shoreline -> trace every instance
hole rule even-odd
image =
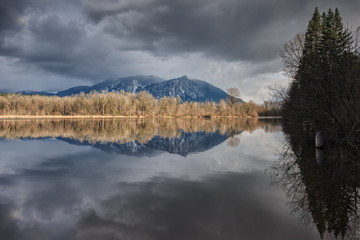
[[[254,117],[246,116],[248,117],[232,116],[125,116],[103,115],[74,115],[70,116],[54,115],[0,115],[0,120],[33,119],[118,119],[116,118],[123,119],[131,119],[158,118],[192,118],[190,119],[199,118],[203,118],[207,119],[216,118],[225,118],[246,119],[280,119],[283,117],[279,116],[264,116]]]

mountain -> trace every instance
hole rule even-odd
[[[140,143],[136,141],[124,143],[123,144],[110,142],[102,143],[91,143],[87,141],[78,141],[74,139],[66,138],[56,138],[71,144],[92,146],[105,152],[121,154],[131,156],[146,156],[150,157],[165,152],[180,155],[185,157],[192,153],[201,152],[206,151],[220,144],[226,140],[228,136],[225,134],[221,134],[217,131],[213,133],[199,132],[192,133],[188,132],[182,132],[181,135],[175,138],[165,138],[158,136],[155,137],[146,143]]]
[[[183,101],[195,101],[199,102],[212,101],[218,102],[222,99],[226,99],[227,95],[224,91],[204,81],[194,79],[184,76],[166,81],[160,78],[153,76],[133,76],[124,78],[107,80],[92,86],[80,86],[61,91],[56,94],[58,96],[67,96],[82,93],[80,92],[88,93],[92,91],[96,91],[100,92],[103,91],[107,92],[118,91],[132,92],[136,93],[142,91],[146,91],[153,95],[154,97],[159,98],[166,96],[173,97],[179,96]]]
[[[75,87],[59,92],[55,95],[60,96],[67,96],[76,94],[80,94],[82,92],[86,93],[90,93],[91,91],[95,91],[99,92],[103,91],[108,92],[119,91],[132,92],[136,93],[137,92],[143,91],[146,86],[160,82],[164,81],[163,79],[153,76],[132,76],[123,78],[107,80],[92,86],[81,86]]]
[[[56,94],[54,93],[43,91],[34,91],[26,90],[24,91],[17,92],[15,93],[26,95],[36,95],[49,96],[53,96]]]
[[[9,93],[11,93],[14,92],[9,89],[0,89],[0,94]]]
[[[199,102],[212,101],[218,102],[222,99],[226,99],[227,95],[224,91],[204,81],[192,79],[186,76],[182,76],[184,77],[177,78],[162,82],[150,85],[145,87],[144,90],[147,91],[155,97],[158,98],[165,97],[163,96],[175,97],[179,96],[183,101],[195,101]]]
[[[70,88],[66,90],[62,91],[59,91],[56,95],[61,97],[74,95],[79,94],[82,92],[87,93],[88,93],[92,90],[89,89],[92,87],[86,86],[79,86],[71,88]]]

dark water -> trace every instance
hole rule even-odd
[[[314,222],[310,210],[307,223],[298,215],[305,214],[308,205],[302,207],[293,203],[292,194],[307,195],[299,190],[288,191],[277,177],[287,175],[280,169],[283,164],[274,153],[281,150],[286,141],[279,121],[271,120],[153,120],[113,120],[99,121],[79,120],[65,121],[61,120],[45,121],[0,121],[0,238],[1,239],[186,239],[320,239],[318,227]]]

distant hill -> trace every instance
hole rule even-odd
[[[92,86],[80,86],[67,89],[68,90],[61,91],[56,94],[58,96],[68,96],[76,94],[80,94],[81,92],[88,93],[92,91],[96,91],[100,92],[103,91],[107,92],[120,91],[131,92],[136,93],[144,90],[145,87],[149,85],[164,81],[165,80],[154,76],[131,76],[123,78],[107,80]]]
[[[9,89],[0,89],[0,92],[1,94],[6,93],[11,93],[13,92]]]
[[[154,76],[133,76],[117,79],[107,80],[92,86],[80,86],[61,91],[56,94],[58,96],[67,96],[82,93],[80,92],[88,93],[92,91],[96,91],[100,92],[103,91],[108,92],[119,91],[132,92],[136,93],[142,91],[146,91],[153,95],[154,97],[159,98],[166,96],[173,97],[179,96],[183,101],[196,101],[200,102],[211,101],[219,102],[220,99],[226,99],[227,95],[224,91],[204,81],[188,78],[190,77],[185,76],[169,80],[164,80]]]
[[[184,77],[177,78],[146,86],[143,90],[147,91],[155,97],[158,98],[165,97],[163,96],[175,97],[179,96],[183,101],[195,101],[199,102],[212,101],[218,102],[222,99],[226,99],[227,95],[224,91],[204,81],[192,79],[186,76],[182,76]]]
[[[184,76],[177,78],[166,80],[153,76],[131,76],[123,78],[107,80],[92,86],[77,86],[58,92],[57,94],[46,92],[26,91],[18,92],[27,95],[45,95],[50,96],[54,95],[62,97],[74,95],[82,93],[82,92],[86,94],[95,91],[100,92],[104,91],[107,92],[122,91],[136,93],[142,91],[146,91],[148,92],[158,99],[165,96],[172,97],[180,97],[184,101],[194,101],[198,102],[213,101],[218,102],[222,99],[226,99],[228,95],[222,90],[205,81],[194,79]]]
[[[57,94],[53,93],[52,93],[44,91],[33,91],[28,90],[24,91],[17,92],[15,93],[20,93],[24,95],[36,95],[49,96],[53,96]]]

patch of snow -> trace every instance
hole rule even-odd
[[[134,80],[132,81],[133,85],[133,93],[135,93],[139,86],[139,84],[137,80]]]

